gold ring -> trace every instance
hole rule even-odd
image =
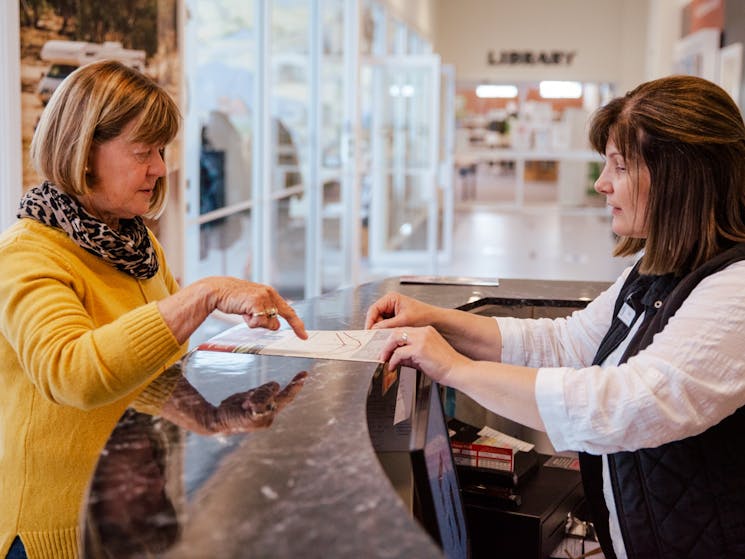
[[[253,312],[251,316],[256,317],[266,316],[266,317],[271,319],[276,317],[278,313],[277,309],[275,307],[271,307],[271,308],[261,311]]]

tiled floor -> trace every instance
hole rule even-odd
[[[480,168],[477,174],[475,197],[467,201],[457,201],[454,222],[452,259],[438,270],[439,274],[484,277],[602,281],[613,281],[632,260],[615,258],[611,255],[615,242],[610,226],[610,218],[600,198],[589,198],[586,205],[572,207],[560,206],[557,200],[555,182],[527,182],[525,188],[525,203],[519,208],[514,205],[514,177],[500,175],[488,169]],[[365,266],[363,281],[389,276],[417,272],[402,268],[370,269]],[[459,185],[455,194],[460,197]]]

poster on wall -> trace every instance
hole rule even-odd
[[[742,75],[743,47],[743,43],[734,43],[724,47],[720,51],[719,83],[730,95],[736,103],[740,104],[740,95]]]
[[[177,0],[123,0],[116,2],[101,2],[97,0],[20,0],[21,94],[22,104],[23,174],[24,190],[38,183],[39,179],[29,161],[29,147],[34,130],[43,109],[58,84],[77,67],[100,59],[116,59],[145,73],[164,87],[178,103],[181,78],[180,58],[178,54],[177,18],[178,11]],[[166,156],[170,162],[179,161],[180,145],[176,141],[170,146]],[[174,173],[178,170],[169,162],[169,171]]]
[[[705,28],[690,34],[677,41],[674,46],[673,73],[692,75],[716,82],[719,69],[718,64],[719,49],[721,40],[721,30],[714,28]]]

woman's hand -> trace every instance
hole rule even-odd
[[[433,318],[438,308],[396,292],[389,292],[371,305],[366,313],[365,329],[393,328],[403,326],[424,326],[433,322]]]
[[[273,287],[267,285],[255,283],[231,277],[212,277],[205,280],[209,282],[211,295],[209,306],[226,313],[242,315],[249,327],[262,327],[272,330],[276,330],[280,328],[279,317],[283,317],[300,338],[307,339],[307,334],[303,323],[292,308],[279,294]]]
[[[411,367],[420,370],[435,381],[445,385],[450,385],[449,376],[456,367],[467,364],[472,361],[454,350],[440,334],[431,326],[417,328],[408,327],[394,330],[381,351],[379,359],[388,363],[388,368],[392,370],[402,365]]]
[[[176,293],[158,302],[158,307],[165,321],[180,344],[184,343],[213,310],[219,310],[225,313],[242,315],[249,327],[261,327],[273,330],[280,329],[279,317],[284,318],[299,338],[304,339],[308,337],[303,321],[299,318],[292,307],[272,287],[231,277],[210,277],[199,280]]]
[[[458,310],[445,308],[428,304],[396,292],[389,292],[370,306],[366,314],[365,328],[369,329],[432,326],[455,352],[473,359],[499,361],[501,357],[501,334],[497,322],[492,318]]]
[[[535,396],[535,386],[538,369],[470,359],[455,350],[432,326],[418,328],[412,327],[394,329],[379,354],[380,361],[388,362],[389,371],[402,365],[411,367],[421,371],[435,381],[445,386],[450,386],[467,395],[486,408],[498,414],[533,428],[545,431],[545,427],[539,413]]]

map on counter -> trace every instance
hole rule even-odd
[[[239,324],[217,335],[198,346],[197,350],[285,356],[355,361],[380,362],[378,356],[391,331],[384,329],[374,330],[308,330],[308,340],[302,340],[290,329],[275,331],[258,328],[251,329],[245,324]]]

